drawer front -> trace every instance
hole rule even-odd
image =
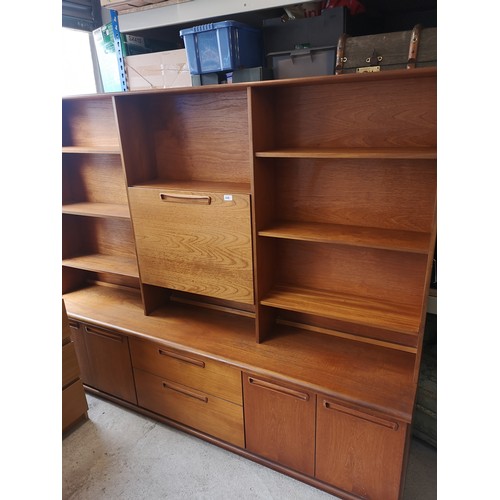
[[[85,416],[88,408],[83,386],[80,380],[78,380],[62,391],[62,431],[64,431],[81,417]]]
[[[250,196],[241,194],[225,194],[205,192],[187,192],[133,187],[128,190],[141,278],[144,283],[250,304],[254,304],[251,227]]]
[[[151,342],[147,342],[131,338],[130,344],[133,366],[148,372],[168,379],[172,381],[218,397],[242,406],[241,372],[236,368],[199,356],[165,347]]]
[[[78,361],[76,355],[75,348],[72,342],[70,342],[62,347],[62,387],[65,387],[79,378],[79,372]]]
[[[134,369],[139,406],[147,409],[232,444],[244,448],[243,410],[241,406],[228,402],[214,396],[193,389],[161,377],[156,376],[139,369]]]

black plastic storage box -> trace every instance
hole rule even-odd
[[[312,48],[331,46],[336,46],[340,35],[346,31],[348,27],[349,21],[347,9],[343,7],[338,7],[324,10],[320,16],[316,16],[300,19],[293,19],[283,22],[281,18],[275,18],[263,20],[262,31],[265,54],[279,52],[289,52],[305,46]]]
[[[262,34],[267,63],[267,67],[272,68],[275,79],[325,75],[334,74],[335,68],[336,48],[340,35],[347,32],[360,34],[364,33],[362,16],[351,16],[346,8],[338,7],[324,10],[321,15],[300,19],[293,19],[283,22],[281,18],[268,19],[263,21]]]

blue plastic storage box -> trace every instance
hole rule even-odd
[[[222,21],[224,22],[211,23],[181,30],[180,35],[184,40],[190,73],[194,75],[262,66],[261,41],[261,30],[246,25],[235,21]]]

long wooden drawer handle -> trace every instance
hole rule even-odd
[[[160,199],[165,202],[182,203],[189,203],[207,205],[211,205],[211,197],[206,195],[190,195],[186,194],[184,195],[178,194],[160,193]]]
[[[291,396],[304,401],[309,401],[309,394],[298,391],[285,387],[266,381],[250,377],[249,376],[248,380],[250,384],[256,386],[274,391],[286,395]]]
[[[398,423],[380,418],[372,415],[366,414],[351,408],[349,408],[324,400],[323,403],[324,407],[327,409],[335,410],[349,415],[365,420],[375,424],[381,425],[390,429],[396,431],[399,427]]]
[[[78,329],[78,322],[77,322],[73,320],[68,320],[69,324],[70,327],[73,328]]]
[[[208,397],[182,387],[182,388],[172,383],[168,383],[164,381],[163,380],[162,384],[165,389],[169,389],[186,396],[196,399],[205,403],[208,403]]]
[[[205,363],[203,361],[195,359],[177,353],[161,350],[163,349],[158,349],[158,352],[160,355],[170,357],[181,361],[190,364],[203,368],[205,367]]]
[[[119,342],[123,342],[123,336],[121,335],[106,331],[87,326],[85,326],[85,330],[87,333],[95,335]]]

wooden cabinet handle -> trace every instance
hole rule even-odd
[[[372,415],[366,414],[357,410],[339,405],[328,401],[324,399],[323,405],[326,409],[331,410],[335,410],[367,421],[379,425],[381,425],[390,429],[396,431],[399,427],[398,423],[380,418]]]
[[[171,194],[167,193],[160,193],[160,199],[165,202],[182,203],[188,203],[206,205],[211,205],[211,197],[206,195]]]
[[[73,320],[69,320],[69,325],[71,328],[78,329],[79,326],[77,322]]]
[[[198,400],[205,403],[208,403],[208,397],[185,388],[172,383],[163,381],[162,384],[165,389],[169,389],[173,391],[181,394]]]
[[[309,401],[309,394],[298,391],[285,387],[266,381],[258,379],[251,377],[248,378],[249,383],[255,386],[270,390],[289,396],[305,401]]]
[[[85,331],[89,334],[95,335],[111,340],[119,342],[123,342],[123,336],[121,335],[110,332],[103,330],[98,329],[93,327],[85,326]]]
[[[158,352],[160,355],[170,357],[181,361],[190,364],[203,368],[205,367],[205,363],[203,361],[195,359],[177,353],[161,350],[163,349],[158,349]]]

